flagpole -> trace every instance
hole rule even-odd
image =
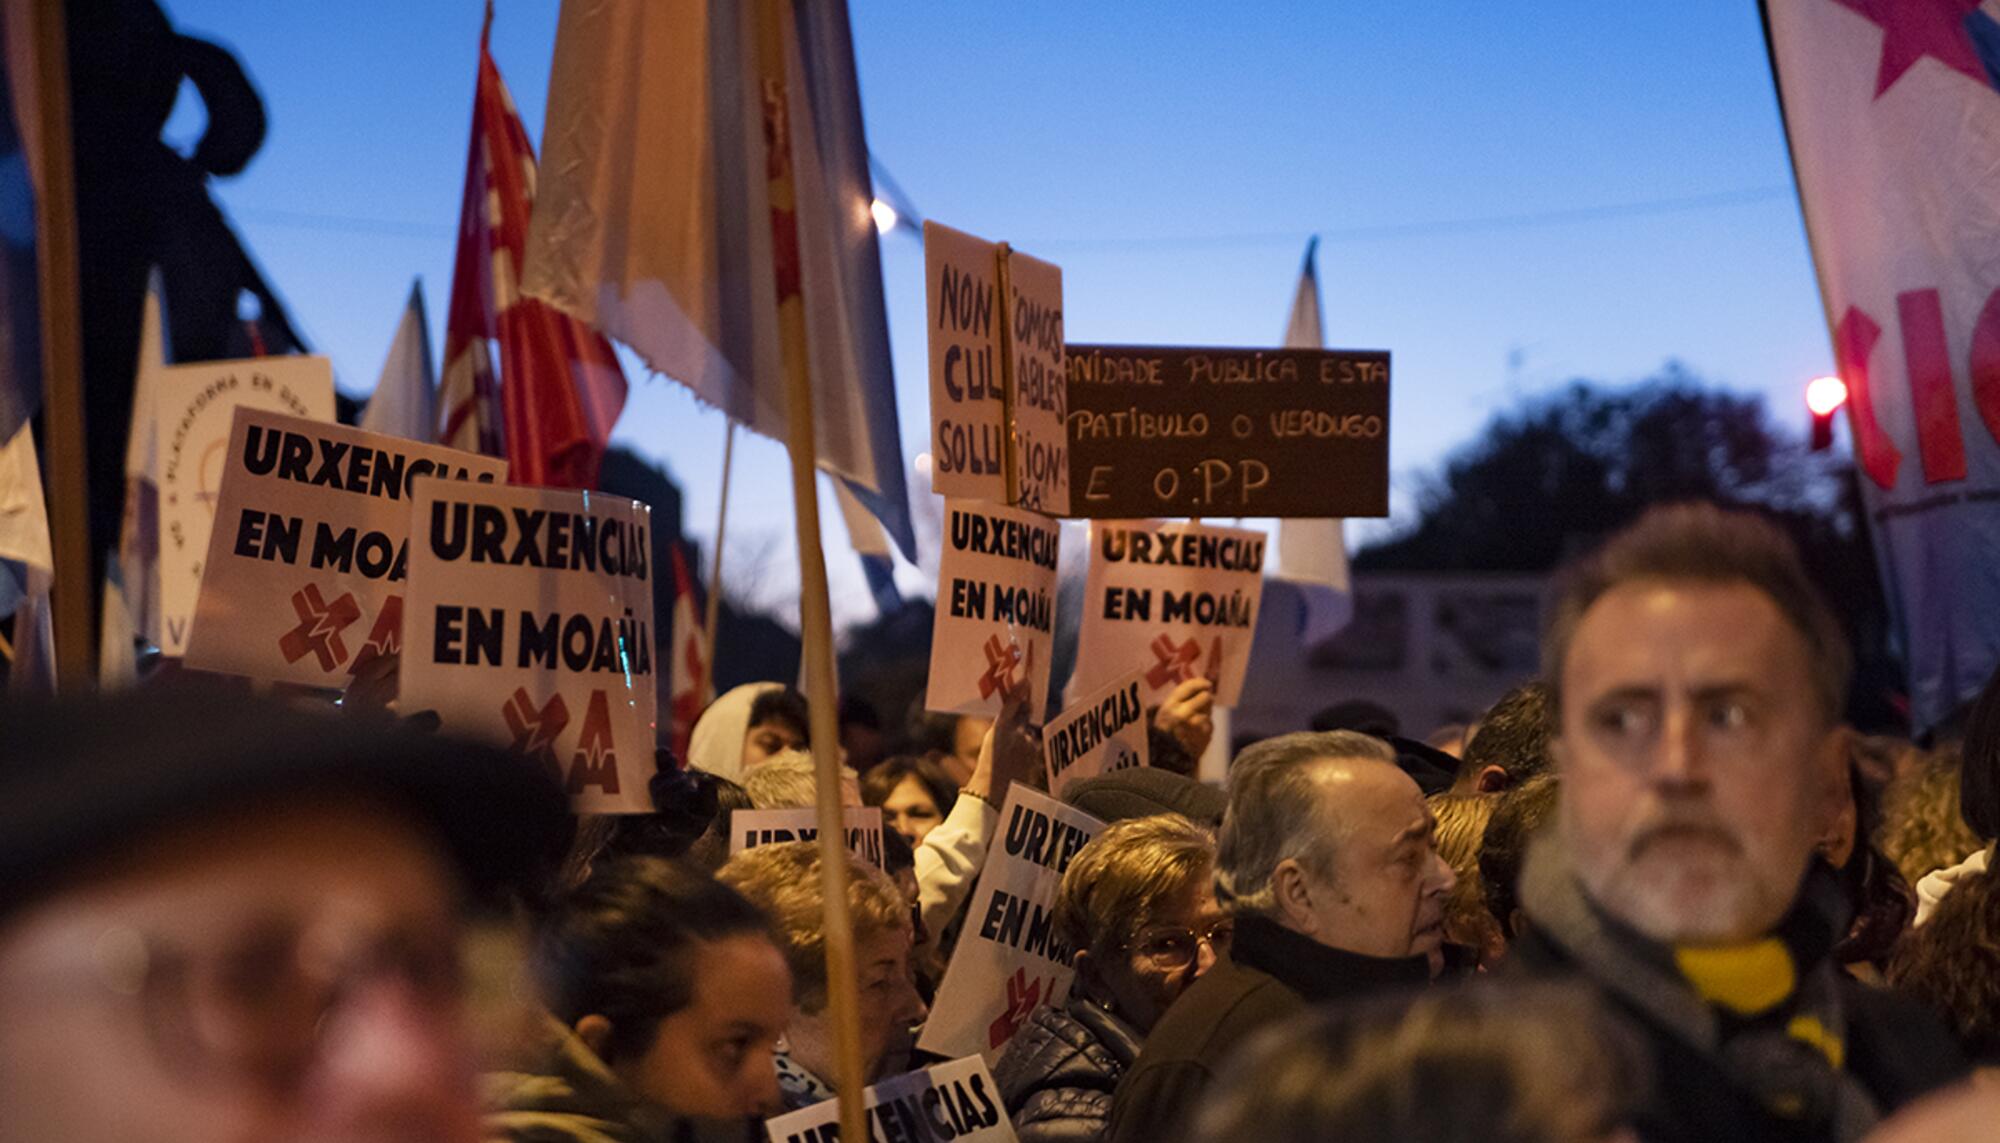
[[[706,666],[702,698],[703,705],[713,700],[715,693],[714,682],[722,580],[723,549],[732,474],[733,446],[737,423],[733,417],[727,417],[720,497],[714,539],[705,619],[704,652]]]
[[[829,1021],[833,1032],[834,1080],[842,1138],[858,1143],[869,1138],[862,1100],[866,1083],[861,1056],[857,969],[847,891],[848,881],[840,789],[835,683],[829,596],[817,501],[816,448],[804,309],[794,266],[791,276],[774,271],[786,394],[787,430],[801,576],[802,637],[808,687],[811,744],[816,774],[816,804],[824,909]],[[789,6],[781,0],[761,0],[756,11],[758,55],[767,124],[771,150],[767,163],[774,250],[798,252],[795,188],[790,151],[786,50],[782,21]]]
[[[93,686],[96,643],[93,628],[86,431],[82,384],[80,288],[64,0],[40,0],[34,6],[41,182],[38,206],[39,290],[43,342],[44,416],[55,583],[53,607],[59,690],[82,690]]]

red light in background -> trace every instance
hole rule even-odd
[[[1809,382],[1806,388],[1806,402],[1809,410],[1815,417],[1826,417],[1839,409],[1848,400],[1848,391],[1844,382],[1837,376],[1822,376]]]

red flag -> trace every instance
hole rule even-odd
[[[694,724],[707,704],[709,689],[709,670],[698,588],[689,572],[681,545],[675,544],[672,549],[675,594],[672,615],[673,644],[670,667],[670,691],[672,747],[677,757],[686,760]]]
[[[538,301],[520,297],[518,282],[535,194],[536,162],[529,140],[482,35],[456,274],[447,333],[443,442],[507,457],[512,481],[518,484],[588,488],[595,485],[604,448],[626,396],[626,382],[609,342],[592,328]],[[485,340],[499,341],[501,384],[494,386]]]

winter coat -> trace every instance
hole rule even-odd
[[[487,1138],[495,1143],[743,1143],[764,1138],[760,1125],[750,1120],[722,1123],[685,1119],[635,1094],[576,1036],[551,1018],[548,1022],[548,1038],[525,1070],[487,1074],[482,1080]]]
[[[1378,958],[1325,946],[1258,915],[1239,915],[1231,954],[1187,988],[1151,1031],[1136,1062],[1115,1093],[1106,1138],[1114,1143],[1157,1143],[1177,1137],[1193,1117],[1210,1085],[1252,1035],[1314,1005],[1396,989],[1425,987],[1431,977],[1426,957]]]
[[[994,1075],[1020,1143],[1096,1143],[1106,1133],[1115,1086],[1139,1054],[1141,1037],[1107,1008],[1074,993],[1064,1005],[1038,1007],[995,1065]]]

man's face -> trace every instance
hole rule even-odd
[[[1374,760],[1342,759],[1319,764],[1320,817],[1333,828],[1334,869],[1330,880],[1304,869],[1310,901],[1303,913],[1309,936],[1331,947],[1378,957],[1426,956],[1438,950],[1444,938],[1444,903],[1457,878],[1435,849],[1433,819],[1416,783],[1393,764]]]
[[[1616,587],[1594,602],[1578,624],[1562,666],[1561,733],[1554,747],[1564,780],[1559,814],[1581,881],[1595,903],[1652,939],[1669,943],[1715,943],[1749,939],[1769,931],[1790,907],[1817,836],[1823,798],[1841,759],[1843,740],[1817,709],[1805,642],[1766,595],[1749,585],[1644,580]]]
[[[470,1056],[457,1023],[455,907],[446,868],[427,839],[391,812],[361,801],[324,797],[217,815],[150,840],[0,924],[0,1131],[0,1140],[119,1139],[145,1143],[289,1140],[476,1140],[479,1130]]]
[[[745,772],[786,750],[801,750],[806,748],[805,735],[802,730],[783,720],[767,719],[748,728],[745,735],[742,763]]]

